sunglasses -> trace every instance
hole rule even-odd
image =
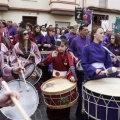
[[[27,31],[27,33],[23,33],[24,36],[29,34],[28,33]]]

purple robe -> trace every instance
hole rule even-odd
[[[117,56],[120,56],[120,47],[115,47],[114,45],[110,45],[107,47],[111,52]],[[120,67],[120,62],[118,60],[115,65],[115,63],[113,63],[113,66],[118,67]],[[117,53],[117,55],[116,55],[115,50],[119,51]]]
[[[18,59],[18,56],[21,61],[23,66],[24,66],[26,59],[20,56],[20,55],[24,55],[22,51],[21,51],[19,47],[19,43],[17,43],[14,47],[12,53],[11,62],[11,66],[18,66],[17,57]],[[34,57],[30,57],[27,63],[31,63],[31,62],[36,64],[36,65],[41,62],[41,57],[40,53],[36,44],[32,42],[31,49],[30,51],[33,51],[35,55]]]
[[[90,36],[85,36],[87,37],[83,38],[80,36],[77,37],[72,40],[70,47],[69,45],[69,51],[73,52],[76,58],[77,57],[79,59],[81,59],[81,56],[83,48],[85,45],[90,43]]]
[[[107,47],[109,43],[109,37],[106,33],[103,38],[102,45],[102,46],[106,46]]]
[[[50,44],[53,45],[49,48],[47,47],[44,47],[44,50],[50,51],[55,50],[55,41],[54,36],[52,36],[46,35],[44,39],[43,45],[46,44]]]
[[[39,50],[42,50],[44,40],[44,36],[42,34],[38,34],[34,36],[34,41],[35,39],[36,44],[41,44],[41,46],[39,48],[38,46]]]
[[[69,47],[72,41],[76,36],[76,35],[68,33],[67,32],[64,36],[66,37],[69,42]]]
[[[91,44],[85,46],[82,52],[82,66],[84,70],[85,74],[84,79],[87,80],[88,78],[91,79],[96,79],[106,77],[106,74],[102,75],[96,75],[96,73],[95,73],[97,68],[96,68],[91,64],[96,63],[103,63],[104,65],[105,66],[101,68],[98,68],[104,70],[104,67],[107,69],[107,68],[112,67],[113,67],[112,63],[111,58],[108,52],[105,50],[104,49],[101,45],[102,44],[100,44],[93,42],[89,43]],[[116,74],[118,74],[117,71]]]
[[[8,31],[10,36],[14,36],[14,35],[18,34],[17,29],[15,27],[11,26],[6,28],[8,29]]]

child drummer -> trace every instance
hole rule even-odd
[[[56,40],[56,51],[54,51],[45,59],[44,63],[45,65],[49,65],[49,64],[53,63],[53,71],[52,76],[55,77],[64,77],[71,81],[71,82],[75,82],[77,79],[75,72],[73,59],[71,55],[66,52],[68,43],[67,42],[66,38],[63,35],[61,38]],[[47,107],[47,113],[49,120],[70,120],[69,117],[70,111],[70,107],[63,109],[51,109]]]

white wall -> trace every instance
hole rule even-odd
[[[41,0],[35,1],[25,0],[27,1],[21,0],[9,0],[9,5],[10,7],[14,7],[17,8],[15,7],[21,8],[25,8],[38,9],[42,9],[49,10],[50,8],[50,4],[49,6],[50,0]],[[44,3],[44,4],[43,5],[43,3]]]
[[[1,18],[7,20],[5,21],[10,20],[14,21],[12,22],[20,23],[22,20],[22,16],[33,16],[37,17],[37,23],[40,25],[47,23],[49,24],[47,25],[53,24],[51,25],[55,25],[55,21],[68,22],[72,23],[69,25],[75,25],[76,23],[74,16],[68,16],[56,15],[44,13],[38,13],[40,14],[28,12],[20,12],[16,11],[18,12],[10,11],[8,12],[3,12],[5,13],[1,12],[0,15]]]
[[[120,0],[108,0],[108,7],[106,8],[113,9],[120,10]]]

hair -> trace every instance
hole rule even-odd
[[[62,41],[65,45],[66,47],[68,45],[68,41],[65,36],[61,36],[60,39],[61,39],[61,43]]]
[[[96,33],[99,28],[100,28],[104,29],[101,27],[96,27],[92,29],[90,41],[93,42],[94,38],[94,34]]]
[[[114,36],[115,38],[115,44],[116,46],[120,46],[120,38],[118,34],[112,34],[109,38],[109,43],[111,46],[111,36]]]
[[[74,27],[72,26],[70,26],[69,29],[74,29]]]
[[[19,47],[21,51],[24,51],[25,49],[25,40],[23,38],[23,32],[27,30],[23,28],[22,28],[18,31],[18,35]],[[30,39],[28,39],[28,47],[31,48],[31,47],[32,41],[31,43]]]
[[[31,23],[26,23],[26,26],[29,26],[32,31],[33,25]]]
[[[48,27],[47,29],[47,33],[49,36],[49,32],[55,30],[55,28],[54,27],[50,28],[52,27]]]
[[[26,25],[22,20],[20,24],[19,22],[19,27],[24,28],[26,28]]]
[[[79,31],[83,30],[85,28],[83,27],[88,27],[88,25],[84,24],[83,24],[79,27]]]
[[[33,35],[41,34],[41,31],[39,31],[38,34],[35,30],[38,26],[40,29],[40,27],[37,23],[33,28]]]

